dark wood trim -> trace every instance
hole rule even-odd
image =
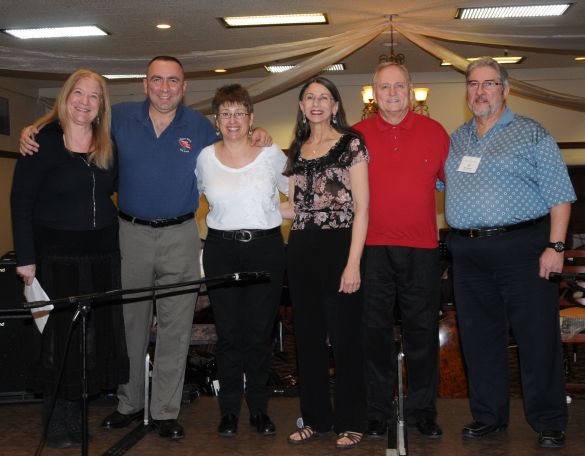
[[[561,149],[585,149],[585,142],[558,142],[558,147]]]
[[[0,158],[4,158],[17,159],[19,156],[20,155],[16,152],[12,152],[8,151],[0,150]]]

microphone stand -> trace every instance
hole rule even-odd
[[[210,278],[172,284],[130,289],[120,289],[103,292],[74,296],[46,301],[38,301],[23,303],[23,309],[32,309],[51,304],[56,308],[78,306],[72,320],[72,327],[81,316],[81,342],[82,366],[81,381],[82,413],[82,456],[88,456],[88,403],[87,380],[87,318],[93,303],[98,300],[103,301],[117,296],[135,294],[205,284],[216,284],[257,280],[265,280],[270,278],[270,274],[266,272],[238,272]]]

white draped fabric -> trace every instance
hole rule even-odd
[[[336,35],[300,41],[228,50],[196,51],[176,56],[183,62],[186,72],[209,71],[215,68],[238,68],[313,54],[288,72],[271,75],[247,86],[254,102],[262,101],[292,88],[320,72],[326,67],[341,60],[365,45],[390,27],[390,21],[385,19],[362,23],[360,28]],[[531,48],[574,52],[585,51],[585,28],[572,26],[564,28],[562,34],[552,32],[553,28],[545,24],[535,25],[520,22],[513,27],[494,24],[492,20],[478,25],[477,21],[450,21],[448,31],[443,22],[422,16],[410,16],[406,13],[393,19],[394,28],[409,40],[436,57],[451,61],[455,70],[464,71],[468,63],[465,59],[439,44],[430,38],[477,44],[496,45],[512,48]],[[101,73],[138,73],[145,67],[148,60],[142,57],[128,56],[112,58],[54,52],[42,52],[0,47],[0,69],[23,71],[68,73],[79,67],[90,67]],[[585,98],[552,91],[514,79],[510,79],[512,93],[526,98],[572,110],[585,111]],[[195,102],[192,107],[204,113],[210,113],[210,99]]]
[[[553,91],[513,78],[509,78],[511,93],[532,100],[548,104],[567,109],[585,112],[585,98],[557,92]],[[409,32],[403,29],[401,25],[395,27],[408,39],[437,58],[447,60],[453,64],[453,67],[464,73],[469,63],[466,59],[450,51],[424,36]]]

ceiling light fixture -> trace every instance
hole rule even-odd
[[[146,74],[103,74],[102,76],[107,79],[109,80],[120,79],[144,79],[146,76]]]
[[[491,57],[496,61],[501,64],[519,64],[526,58],[521,56],[499,56],[497,57]],[[450,62],[442,59],[441,66],[450,66],[453,64]],[[465,60],[472,62],[478,60],[483,57],[472,57]]]
[[[478,7],[462,8],[458,8],[455,17],[457,19],[493,19],[516,18],[531,17],[554,16],[562,16],[571,5],[571,3],[564,3],[562,4],[555,4],[511,6]]]
[[[226,73],[227,71],[227,69],[222,68],[219,68],[212,70],[216,73]]]
[[[394,38],[393,19],[393,15],[389,15],[391,28],[390,29],[391,38],[390,46],[390,55],[386,55],[384,54],[379,56],[379,64],[384,63],[396,63],[401,65],[405,65],[405,55],[401,53],[395,54],[394,49]]]
[[[156,25],[156,28],[161,29],[170,29],[171,27],[171,25],[169,24],[161,23]]]
[[[295,65],[276,64],[274,65],[265,65],[264,67],[268,72],[273,73],[280,73],[291,70],[297,66]],[[328,66],[321,71],[345,71],[346,68],[344,63],[338,63]]]
[[[253,16],[229,17],[218,18],[227,27],[245,27],[264,26],[287,25],[325,24],[328,24],[327,16],[323,13],[311,13],[307,14],[295,14],[275,15]]]
[[[74,27],[51,27],[43,28],[21,29],[4,29],[2,32],[21,39],[39,39],[62,38],[76,37],[95,36],[103,36],[109,34],[96,26],[76,26]]]
[[[577,58],[576,56],[574,60],[579,61],[583,61],[585,60],[585,56],[578,56]]]

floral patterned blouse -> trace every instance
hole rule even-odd
[[[293,166],[294,184],[294,202],[295,218],[291,230],[314,229],[327,229],[350,228],[352,224],[354,215],[349,170],[352,166],[360,162],[369,160],[368,152],[364,144],[359,138],[345,133],[337,142],[324,156],[314,159],[304,159],[299,156]]]

